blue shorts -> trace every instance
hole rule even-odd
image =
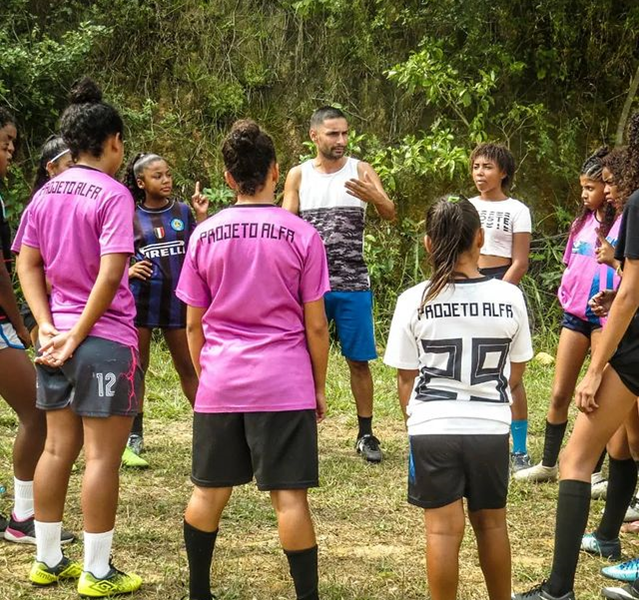
[[[329,321],[334,320],[343,356],[352,361],[363,362],[377,358],[374,334],[372,307],[372,293],[369,289],[364,291],[330,292],[324,295],[326,315]]]
[[[601,324],[596,324],[582,319],[568,312],[565,312],[562,320],[562,327],[581,334],[590,339],[593,331],[601,328]]]

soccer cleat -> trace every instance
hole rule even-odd
[[[128,439],[127,443],[127,447],[131,449],[133,453],[139,456],[144,452],[144,440],[142,436],[137,434],[131,434]]]
[[[557,479],[558,471],[557,465],[550,467],[545,466],[541,463],[540,463],[529,468],[525,468],[520,470],[514,471],[513,478],[520,481],[539,482],[554,481]]]
[[[380,441],[373,435],[369,434],[365,434],[357,440],[356,445],[357,454],[361,454],[366,461],[374,463],[379,463],[382,459],[382,452],[380,448]]]
[[[122,466],[131,468],[140,469],[145,469],[149,467],[149,463],[147,461],[136,454],[133,451],[129,446],[126,446],[123,453],[122,458]]]
[[[50,567],[43,562],[34,561],[29,574],[29,579],[34,585],[41,586],[47,586],[55,583],[62,579],[75,579],[79,578],[82,572],[82,568],[80,564],[72,561],[64,556],[55,567]]]
[[[603,476],[601,472],[597,472],[592,474],[591,479],[591,499],[605,499],[607,494],[608,480]]]
[[[33,516],[23,521],[19,521],[12,515],[4,533],[4,539],[10,542],[25,544],[36,544],[35,524]],[[67,544],[75,541],[75,535],[68,531],[62,529],[60,544]]]
[[[79,580],[77,589],[80,596],[84,598],[94,598],[107,597],[131,593],[137,591],[140,587],[142,583],[142,579],[137,574],[126,574],[116,569],[111,565],[109,572],[102,578],[97,578],[91,573],[86,571],[82,572]]]
[[[605,587],[601,590],[603,598],[608,598],[614,600],[634,600],[639,599],[639,593],[634,589],[632,585],[627,584],[621,587]]]
[[[511,472],[514,474],[524,469],[528,469],[532,467],[529,455],[526,453],[522,453],[519,452],[515,453],[511,453],[511,457],[510,464]]]
[[[633,497],[627,510],[624,517],[624,522],[631,522],[639,520],[639,498]]]
[[[628,561],[615,565],[608,566],[601,569],[601,574],[608,578],[626,582],[632,582],[639,578],[639,558],[635,558]]]
[[[621,556],[621,546],[619,538],[610,541],[600,540],[596,537],[595,533],[590,534],[585,534],[582,539],[581,546],[581,550],[591,554],[599,555],[604,558],[615,560],[619,560]]]
[[[545,588],[545,582],[526,592],[516,594],[512,594],[512,600],[575,600],[575,596],[572,590],[561,596],[552,596]]]

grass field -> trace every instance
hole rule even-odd
[[[386,460],[379,466],[365,464],[353,451],[356,422],[345,365],[334,351],[331,359],[328,394],[330,415],[320,427],[320,463],[322,487],[310,493],[320,548],[321,597],[325,600],[415,600],[429,597],[425,581],[423,520],[419,510],[406,504],[406,438],[395,395],[394,372],[377,361],[374,367],[376,394],[375,429],[382,441]],[[120,569],[137,571],[144,579],[144,587],[135,597],[141,600],[180,599],[186,592],[187,565],[182,539],[182,514],[190,492],[190,416],[186,401],[182,397],[166,351],[159,344],[155,349],[149,379],[146,430],[147,457],[153,467],[145,472],[122,472],[114,561]],[[249,485],[236,490],[223,518],[213,566],[213,590],[220,600],[270,600],[295,598],[284,555],[279,547],[274,516],[268,497]],[[513,556],[513,587],[519,591],[546,576],[551,562],[557,484],[537,485],[512,483],[509,499],[509,522]],[[0,599],[77,599],[73,584],[65,584],[56,589],[38,590],[25,582],[34,549],[0,541]],[[526,374],[531,424],[530,448],[534,459],[540,457],[545,413],[553,368],[532,364]],[[487,598],[472,536],[468,531],[462,547],[460,600]],[[10,446],[17,426],[13,414],[2,404],[0,411],[0,479],[10,490],[0,501],[0,510],[6,514],[11,506]],[[597,598],[604,579],[597,573],[605,561],[582,554],[577,579],[577,597],[582,600]],[[82,463],[77,473],[72,475],[64,526],[80,533],[82,527],[78,508]],[[624,556],[639,554],[637,539],[627,534],[623,539]],[[603,502],[592,503],[590,526],[598,520]],[[77,542],[66,549],[71,558],[81,558],[81,545]]]

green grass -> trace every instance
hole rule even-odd
[[[336,352],[332,353],[329,378],[329,417],[320,427],[321,487],[310,494],[320,549],[321,597],[325,600],[414,600],[426,598],[423,520],[419,510],[406,504],[406,435],[396,402],[394,372],[377,360],[373,368],[376,392],[375,430],[383,442],[385,461],[379,466],[365,464],[353,451],[356,423],[346,366]],[[156,344],[149,377],[146,427],[147,457],[153,467],[147,472],[123,472],[115,544],[115,559],[118,567],[137,571],[146,582],[135,598],[153,600],[182,598],[188,571],[182,540],[182,514],[190,493],[190,415],[165,348]],[[269,497],[249,485],[236,489],[222,521],[213,567],[214,591],[221,600],[274,600],[294,598],[286,561],[279,544]],[[513,555],[514,589],[520,590],[548,575],[552,552],[557,485],[511,484],[508,516]],[[0,599],[69,599],[78,597],[72,584],[44,590],[32,588],[26,580],[34,549],[0,542]],[[534,458],[540,457],[544,418],[554,368],[531,364],[526,376],[531,418],[530,449]],[[473,537],[468,531],[462,546],[460,600],[486,599]],[[10,453],[17,420],[3,403],[0,409],[0,480],[11,488]],[[603,561],[582,554],[577,579],[578,599],[599,598],[599,590],[606,580],[597,575]],[[80,470],[71,480],[64,525],[79,533],[82,529],[79,508]],[[622,541],[626,557],[639,554],[637,539],[627,534]],[[602,502],[592,502],[590,526],[600,517]],[[81,546],[78,542],[66,550],[72,558],[81,558]],[[11,508],[9,495],[0,500],[0,510],[6,514]]]

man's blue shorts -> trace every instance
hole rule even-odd
[[[374,334],[372,306],[372,293],[369,289],[364,291],[343,291],[329,292],[324,296],[326,314],[329,322],[334,319],[342,353],[349,360],[361,362],[377,359]]]

